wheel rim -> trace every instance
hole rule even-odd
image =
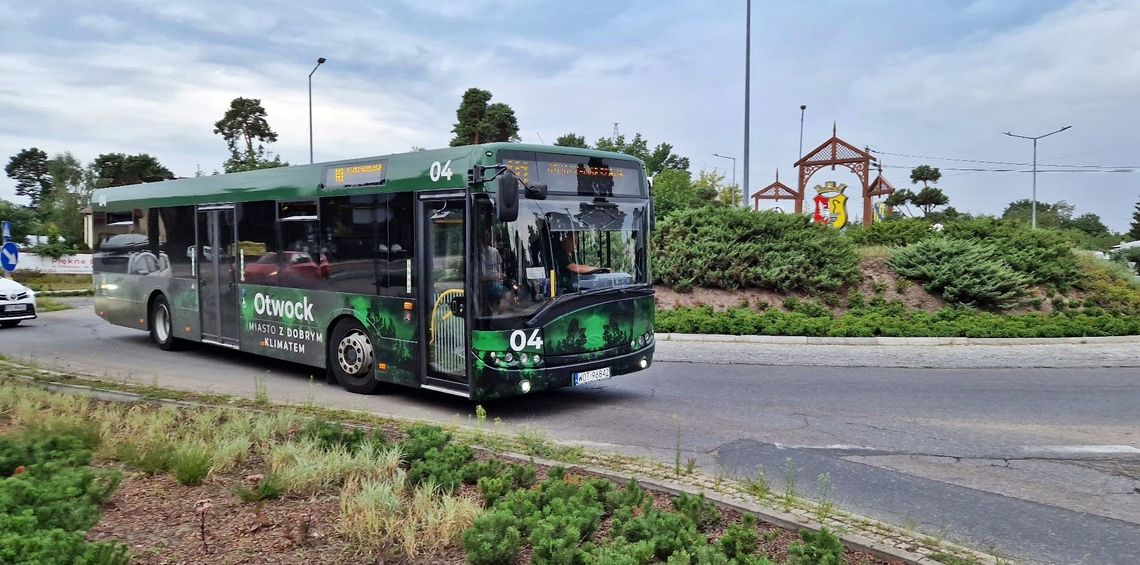
[[[338,345],[338,363],[341,369],[348,375],[356,377],[361,376],[372,363],[373,352],[372,345],[367,336],[358,330],[350,330],[340,341]]]
[[[165,304],[160,304],[156,310],[155,317],[155,330],[156,336],[159,342],[164,343],[168,340],[171,334],[171,318]]]

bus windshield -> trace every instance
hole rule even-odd
[[[648,202],[644,200],[622,202],[551,197],[547,200],[521,200],[518,220],[506,223],[493,221],[493,206],[488,198],[482,197],[476,200],[477,217],[474,254],[476,281],[475,316],[496,326],[495,321],[506,321],[533,315],[541,306],[558,297],[583,292],[648,284],[646,249]]]

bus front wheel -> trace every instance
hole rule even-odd
[[[174,337],[172,313],[168,301],[164,296],[160,295],[151,304],[149,331],[151,338],[160,349],[170,351],[178,348],[178,340]]]
[[[330,371],[347,391],[359,394],[372,394],[382,385],[373,375],[374,353],[372,342],[365,328],[356,320],[348,318],[340,321],[333,330],[328,363]]]

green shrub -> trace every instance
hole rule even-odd
[[[268,474],[256,480],[251,487],[238,487],[234,489],[235,495],[244,502],[248,503],[281,498],[285,492],[285,486],[281,480],[272,474]]]
[[[407,477],[410,483],[414,485],[429,481],[439,486],[444,493],[451,493],[464,481],[464,469],[466,465],[473,457],[474,453],[470,448],[447,443],[442,449],[431,447],[424,455],[422,459],[412,461]]]
[[[697,530],[697,525],[688,517],[679,513],[663,512],[648,505],[640,507],[641,515],[636,515],[629,509],[620,509],[614,512],[612,524],[612,533],[615,538],[620,538],[628,542],[646,542],[652,546],[654,555],[657,559],[666,560],[677,551],[707,543],[706,537]]]
[[[847,229],[844,235],[857,246],[903,246],[915,243],[933,235],[930,222],[922,219],[894,217],[885,221],[873,223],[869,226],[861,226],[854,229]]]
[[[989,308],[1008,308],[1027,291],[1029,278],[1010,267],[996,247],[975,241],[938,238],[931,238],[896,250],[890,260],[890,266],[901,275],[920,281],[928,292],[938,294],[949,303]]]
[[[409,429],[406,439],[401,444],[401,449],[407,461],[412,462],[423,458],[430,449],[441,449],[451,441],[451,435],[438,426],[426,425],[415,425]]]
[[[484,514],[475,520],[471,527],[464,531],[462,538],[468,561],[471,565],[496,565],[515,562],[522,547],[522,535],[517,525],[518,521],[514,514],[507,510],[496,510]]]
[[[782,291],[822,291],[835,290],[859,280],[858,260],[851,243],[835,230],[811,223],[807,218],[775,212],[757,212],[736,208],[703,208],[676,212],[658,224],[655,253],[655,273],[660,283],[682,290],[696,286],[727,289],[764,288]]]
[[[754,514],[745,514],[740,524],[730,524],[717,542],[717,546],[725,556],[731,559],[740,557],[749,556],[756,551],[758,540],[757,528],[758,521]]]
[[[389,444],[387,435],[378,430],[371,433],[367,432],[363,429],[354,427],[346,427],[338,423],[318,419],[308,422],[301,431],[302,437],[313,441],[326,451],[339,447],[343,447],[354,453],[362,444],[368,441],[374,445],[382,447]]]
[[[686,493],[682,493],[672,499],[673,508],[693,521],[701,531],[707,531],[710,527],[720,524],[721,516],[714,503],[706,500],[704,495],[692,496]]]
[[[839,565],[843,554],[843,546],[841,540],[825,527],[818,532],[806,530],[799,531],[803,543],[792,543],[788,549],[789,556],[788,565]]]
[[[1072,251],[1073,243],[1057,232],[1046,229],[1035,230],[1020,222],[999,220],[992,218],[978,218],[953,222],[947,226],[944,232],[947,238],[957,240],[970,240],[990,245],[1004,262],[1017,272],[1027,276],[1030,284],[1048,286],[1062,290],[1070,288],[1080,280],[1080,272],[1077,260]]]

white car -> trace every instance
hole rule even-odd
[[[6,328],[15,327],[23,320],[36,318],[36,299],[33,291],[11,279],[0,278],[0,327]]]

